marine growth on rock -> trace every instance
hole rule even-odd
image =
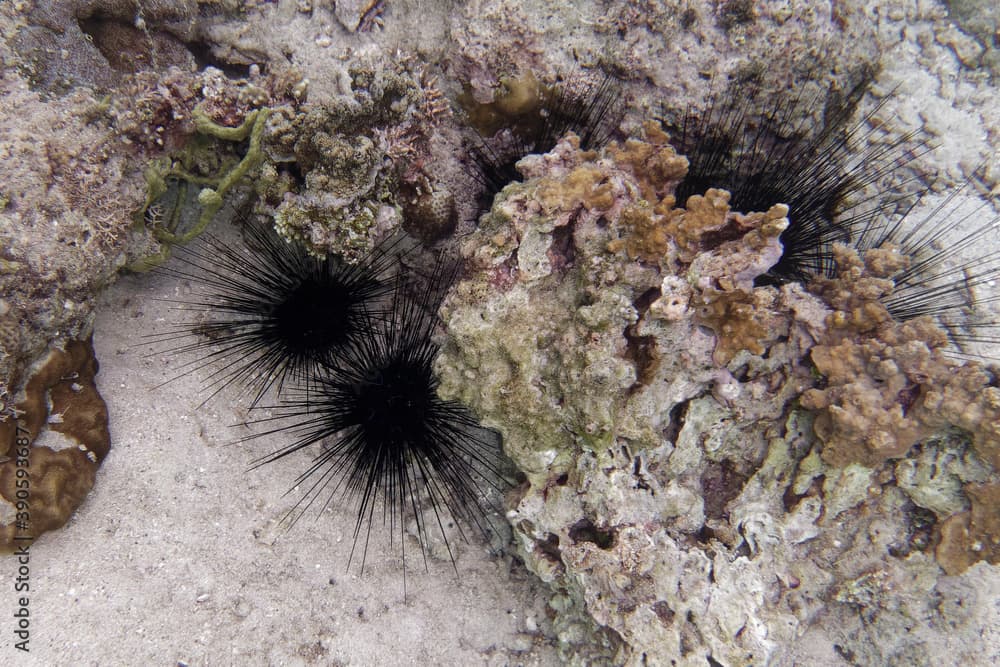
[[[503,435],[505,451],[529,478],[508,511],[520,555],[565,603],[556,623],[568,645],[589,620],[602,630],[608,658],[640,665],[643,654],[708,659],[724,664],[765,664],[814,624],[826,624],[862,605],[890,605],[885,624],[914,612],[907,587],[890,603],[892,586],[938,569],[954,574],[981,560],[998,563],[995,510],[989,508],[997,483],[1000,394],[994,372],[977,362],[956,360],[948,334],[927,316],[897,322],[883,302],[906,259],[891,245],[860,252],[846,245],[832,246],[833,275],[777,285],[754,285],[782,256],[781,236],[793,214],[779,201],[763,211],[733,211],[726,191],[710,188],[678,205],[674,194],[688,167],[658,126],[647,124],[644,137],[586,152],[570,134],[549,153],[529,156],[517,164],[525,179],[504,189],[463,246],[467,273],[442,306],[449,339],[437,364],[444,396],[460,398]],[[950,501],[929,504],[920,483],[899,479],[900,465],[921,476],[929,452],[941,463],[931,475]]]

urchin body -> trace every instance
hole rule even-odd
[[[200,246],[178,252],[181,267],[167,266],[162,271],[190,281],[199,295],[182,303],[179,309],[197,314],[198,319],[177,325],[151,339],[173,351],[193,357],[183,366],[181,375],[217,362],[220,367],[207,376],[206,389],[211,390],[210,398],[231,384],[241,385],[251,396],[255,406],[273,386],[279,394],[286,384],[308,384],[320,366],[332,363],[354,340],[371,335],[372,313],[391,290],[391,270],[398,238],[380,245],[356,265],[347,264],[335,257],[314,258],[303,249],[278,237],[273,231],[248,222],[245,227],[247,238],[246,247],[234,246],[208,236]]]
[[[432,338],[441,288],[438,271],[423,295],[410,297],[402,280],[397,281],[389,310],[379,325],[372,321],[369,336],[353,340],[348,354],[325,366],[308,388],[295,391],[273,409],[283,426],[253,435],[252,439],[288,431],[295,434],[294,442],[256,461],[258,467],[320,442],[325,445],[296,483],[309,483],[306,492],[285,518],[292,524],[319,499],[325,505],[341,494],[356,505],[356,519],[351,559],[363,533],[361,564],[363,570],[377,507],[389,528],[390,538],[401,537],[406,512],[413,511],[421,550],[425,552],[429,535],[423,511],[429,509],[453,562],[455,558],[442,522],[446,513],[487,533],[489,505],[480,486],[484,483],[499,490],[504,485],[498,435],[479,426],[473,415],[461,404],[439,398],[433,364],[439,348]]]

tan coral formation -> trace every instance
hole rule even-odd
[[[628,139],[622,144],[614,143],[608,147],[607,153],[616,164],[631,174],[639,186],[642,198],[654,204],[666,197],[671,197],[676,184],[686,175],[688,167],[688,159],[678,155],[669,142],[669,137],[658,124],[652,121],[648,121],[643,124],[643,140]]]
[[[826,338],[811,351],[814,364],[827,379],[826,388],[809,390],[803,394],[803,405],[819,412],[815,430],[824,443],[823,459],[840,467],[854,462],[875,467],[889,458],[901,456],[917,441],[949,425],[969,431],[976,452],[996,469],[1000,469],[1000,393],[991,374],[978,363],[957,361],[947,354],[948,335],[927,316],[904,322],[895,321],[878,299],[892,289],[891,280],[881,277],[898,269],[904,260],[886,262],[886,250],[869,251],[862,262],[854,250],[840,245],[836,253],[839,271],[836,278],[815,280],[813,288],[835,309],[829,317]]]
[[[5,448],[5,459],[0,465],[0,494],[8,508],[15,507],[16,511],[5,511],[0,519],[0,550],[12,550],[26,538],[33,539],[45,532],[61,527],[82,503],[94,484],[97,469],[109,452],[111,444],[106,406],[95,385],[95,376],[99,368],[90,339],[83,341],[68,341],[63,349],[54,348],[35,367],[26,384],[22,399],[15,407],[15,416],[0,423],[0,442]],[[60,434],[67,439],[56,448],[36,443],[48,431]],[[17,506],[19,500],[27,489],[26,511]],[[27,525],[19,525],[22,510],[28,512]],[[50,435],[44,442],[55,444]],[[28,470],[27,479],[18,471]]]
[[[851,248],[839,245],[835,251],[839,274],[831,279],[817,279],[812,286],[835,310],[829,317],[827,335],[810,353],[817,370],[826,378],[826,387],[806,390],[801,399],[802,406],[817,412],[813,428],[823,445],[821,454],[825,462],[841,468],[856,463],[876,469],[888,460],[905,456],[915,444],[949,428],[957,428],[969,434],[973,451],[996,473],[1000,468],[1000,393],[994,375],[975,362],[960,362],[947,355],[948,336],[928,317],[897,323],[878,299],[892,291],[891,275],[906,265],[907,259],[891,247],[867,251],[863,259]],[[996,515],[995,506],[988,511],[981,500],[993,486],[966,485],[966,496],[974,509],[946,517],[940,528],[939,561],[948,573],[959,573],[978,560],[997,561],[1000,552],[994,548],[1000,538],[1000,524],[987,518]]]
[[[739,352],[745,350],[755,355],[762,355],[770,344],[788,333],[788,321],[776,310],[778,290],[759,288],[751,291],[735,289],[723,291],[711,289],[703,290],[695,302],[698,320],[711,328],[718,338],[713,358],[719,366],[727,366]]]
[[[641,665],[641,656],[684,656],[687,663],[765,664],[812,627],[851,619],[861,604],[879,609],[886,625],[900,626],[937,613],[924,607],[940,576],[995,557],[995,524],[987,514],[995,477],[997,394],[991,374],[975,364],[960,364],[944,355],[948,337],[926,318],[897,324],[882,302],[908,258],[889,246],[860,255],[844,245],[834,249],[841,273],[810,285],[754,286],[781,255],[780,235],[795,213],[779,203],[762,212],[731,211],[727,192],[712,189],[678,206],[672,193],[687,164],[649,127],[645,138],[586,152],[571,135],[546,155],[529,156],[518,165],[527,180],[507,187],[464,246],[469,271],[442,307],[449,338],[437,363],[444,395],[463,399],[503,433],[505,450],[528,478],[509,511],[525,563],[553,588],[559,635],[571,644],[588,618],[598,626],[608,661]],[[912,457],[914,466],[884,465]]]
[[[970,500],[971,507],[969,511],[958,513],[945,520],[940,527],[941,538],[936,550],[937,560],[948,574],[953,575],[960,574],[978,561],[983,560],[995,565],[1000,563],[1000,483],[970,484],[965,487],[966,494]]]

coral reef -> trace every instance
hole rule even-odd
[[[892,248],[869,250],[863,258],[847,246],[835,247],[839,275],[833,279],[817,279],[812,287],[835,309],[828,318],[828,332],[810,352],[816,368],[826,379],[825,387],[810,389],[802,395],[801,406],[816,412],[814,429],[822,445],[821,457],[829,464],[841,468],[855,463],[874,468],[906,454],[915,444],[950,429],[957,429],[969,439],[969,449],[980,470],[1000,472],[1000,391],[995,374],[977,364],[957,362],[948,356],[949,336],[926,315],[903,323],[894,322],[878,298],[892,290],[891,276],[907,261]],[[937,557],[948,574],[958,574],[978,560],[1000,563],[1000,543],[995,506],[988,503],[995,493],[994,484],[966,484],[963,490],[973,510],[955,513],[955,507],[942,506],[924,498],[928,484],[914,484],[906,491],[919,506],[933,510],[942,521]]]
[[[947,337],[930,321],[894,322],[881,302],[903,257],[888,248],[865,253],[838,248],[838,275],[811,285],[754,286],[782,252],[777,238],[791,214],[779,201],[761,211],[733,211],[727,192],[710,188],[678,206],[672,194],[688,163],[646,119],[704,113],[713,93],[768,74],[746,113],[751,122],[780,90],[811,101],[803,132],[821,128],[827,101],[869,76],[885,50],[895,49],[875,78],[874,98],[897,90],[854,141],[879,145],[911,131],[916,139],[947,137],[937,163],[919,159],[898,180],[955,182],[996,149],[1000,112],[981,66],[996,69],[995,9],[983,2],[836,2],[790,10],[786,1],[580,2],[568,7],[516,0],[445,3],[193,0],[29,0],[0,5],[0,152],[8,168],[0,192],[0,434],[16,443],[19,411],[30,419],[32,482],[44,507],[34,527],[59,526],[82,499],[106,450],[98,400],[80,379],[93,362],[75,342],[47,357],[54,370],[28,371],[58,341],[83,341],[90,330],[94,300],[121,267],[148,268],[251,193],[282,234],[317,252],[359,257],[384,233],[400,225],[430,245],[459,232],[468,267],[444,306],[447,329],[438,366],[444,393],[462,399],[505,436],[505,447],[527,479],[510,501],[519,554],[553,592],[548,607],[566,652],[580,661],[766,664],[813,645],[826,651],[810,664],[919,664],[935,654],[975,663],[997,578],[998,396],[996,371],[949,358]],[[486,129],[536,108],[546,92],[579,72],[614,74],[629,108],[621,130],[637,138],[587,152],[572,137],[518,165],[525,180],[504,190],[476,230],[468,212],[477,209],[449,99],[463,99],[472,123]],[[38,407],[41,377],[55,378],[49,396],[85,396],[93,427],[71,426],[87,450],[55,444],[51,435],[78,411]],[[2,464],[3,495],[10,500],[12,460]],[[9,537],[11,508],[0,513]]]
[[[807,391],[803,396],[802,406],[817,411],[816,433],[824,443],[823,456],[832,465],[843,466],[853,463],[876,467],[887,459],[904,455],[913,444],[949,424],[970,433],[975,451],[986,462],[1000,470],[1000,391],[992,374],[976,364],[962,364],[947,357],[948,335],[926,316],[903,323],[894,322],[878,301],[868,301],[848,310],[835,310],[830,317],[830,334],[810,353],[818,371],[826,377],[826,387]],[[830,283],[841,283],[841,291],[851,284],[857,296],[867,282],[861,271],[849,270],[841,272],[837,279],[817,281],[825,284],[817,291],[827,293]],[[841,259],[850,255],[856,264],[861,264],[853,250],[841,247]]]
[[[929,320],[895,323],[879,302],[904,259],[890,248],[872,250],[863,258],[847,246],[837,249],[838,275],[809,285],[753,286],[779,257],[787,209],[779,204],[764,212],[731,212],[725,191],[711,190],[678,208],[673,193],[687,166],[655,127],[646,126],[646,138],[584,152],[572,134],[547,155],[527,157],[517,166],[527,180],[507,187],[463,246],[468,271],[442,307],[449,338],[437,363],[444,396],[460,398],[503,434],[505,450],[528,478],[509,505],[518,549],[531,569],[552,587],[556,629],[568,654],[579,661],[604,660],[633,664],[670,658],[678,664],[765,664],[781,660],[799,635],[855,622],[858,610],[869,610],[873,627],[891,627],[938,617],[920,598],[938,585],[941,570],[955,574],[978,560],[994,561],[997,535],[988,503],[995,493],[996,390],[990,373],[974,363],[960,364],[943,353],[948,337]],[[865,641],[860,633],[838,646],[857,655],[906,655],[936,631],[934,619],[922,621],[909,642],[895,629],[885,641]],[[929,472],[924,459],[932,452],[959,457],[934,485],[923,480]],[[944,454],[943,437],[950,437],[965,454]]]

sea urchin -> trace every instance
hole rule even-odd
[[[445,529],[446,514],[486,533],[491,527],[480,488],[480,480],[498,490],[504,486],[498,434],[482,427],[461,403],[439,399],[433,365],[439,346],[431,340],[443,287],[455,272],[439,264],[420,294],[408,294],[408,284],[400,277],[395,282],[390,311],[379,323],[370,315],[372,335],[351,339],[349,352],[326,366],[308,390],[295,390],[274,409],[274,416],[257,422],[282,424],[248,439],[255,439],[285,432],[294,433],[295,441],[255,461],[255,467],[274,462],[308,446],[324,441],[324,446],[295,484],[309,483],[307,490],[285,518],[290,524],[298,520],[317,499],[324,498],[323,508],[340,495],[356,499],[356,519],[349,567],[363,533],[362,572],[377,512],[389,526],[390,542],[398,535],[402,543],[405,573],[404,515],[411,509],[416,523],[415,533],[426,560],[430,523],[436,523],[453,565],[455,557]]]
[[[198,314],[198,320],[178,324],[149,338],[155,343],[162,343],[170,351],[194,356],[171,380],[214,363],[217,369],[207,375],[206,388],[212,391],[206,401],[230,384],[244,384],[252,395],[252,405],[256,405],[273,385],[279,392],[290,381],[308,384],[320,365],[332,363],[353,341],[370,335],[371,321],[381,299],[392,291],[392,266],[401,243],[400,237],[390,237],[357,264],[350,265],[335,257],[316,258],[261,225],[245,223],[247,242],[245,247],[231,245],[209,235],[196,248],[184,248],[176,254],[181,267],[166,265],[161,272],[193,282],[197,297],[180,301],[178,309]]]

